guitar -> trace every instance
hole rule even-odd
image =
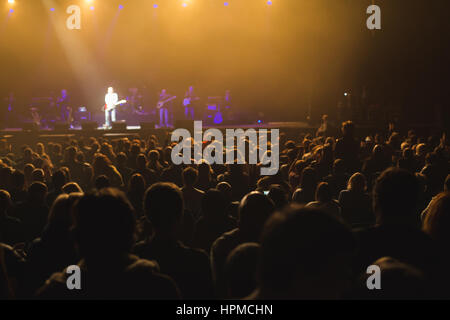
[[[192,98],[194,97],[188,97],[184,99],[183,102],[183,106],[185,106],[185,107],[190,105],[192,102],[192,100],[195,100],[196,101],[201,99],[198,97]]]
[[[107,106],[109,105],[105,104],[104,109],[106,111],[110,111],[116,108],[117,106],[127,103],[127,100],[122,100],[118,101],[119,102],[112,104],[114,105]]]
[[[173,96],[165,100],[159,101],[158,102],[156,107],[158,108],[156,109],[162,109],[160,108],[164,107],[165,104],[177,98],[176,96]]]

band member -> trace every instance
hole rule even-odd
[[[162,90],[159,96],[158,105],[157,103],[157,108],[159,108],[160,120],[160,127],[169,127],[169,109],[171,105],[171,101],[176,97],[169,94],[168,94],[166,89],[162,89]]]
[[[185,108],[185,118],[187,119],[194,120],[195,108],[195,101],[199,99],[199,98],[195,96],[194,91],[194,87],[190,86],[185,94],[185,98],[184,99],[183,104]]]
[[[109,86],[107,94],[105,96],[105,125],[107,128],[111,128],[111,124],[116,121],[116,110],[115,108],[118,102],[118,97],[117,93],[115,93],[113,88]]]
[[[71,115],[72,111],[70,106],[69,105],[69,97],[68,93],[66,89],[62,89],[64,90],[61,90],[61,95],[57,99],[57,106],[60,116],[61,121],[69,123],[73,122],[71,120],[72,116]]]

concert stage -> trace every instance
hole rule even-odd
[[[25,144],[31,145],[37,142],[56,141],[66,141],[71,139],[75,139],[89,137],[112,139],[128,137],[130,138],[135,137],[145,138],[152,134],[156,135],[159,139],[163,139],[167,136],[167,132],[179,128],[184,128],[189,129],[189,123],[193,126],[193,122],[183,122],[176,127],[168,128],[157,128],[154,123],[142,124],[142,126],[125,126],[127,125],[118,126],[112,129],[106,129],[102,127],[94,126],[80,126],[69,129],[62,128],[48,129],[39,129],[34,126],[27,125],[22,128],[7,128],[0,131],[0,139],[6,139],[12,143]],[[228,129],[274,129],[280,129],[280,131],[288,133],[294,133],[300,131],[313,133],[318,128],[309,125],[304,122],[269,122],[265,123],[233,123],[217,125],[213,125],[203,124],[203,129],[206,130],[212,128],[223,130]]]

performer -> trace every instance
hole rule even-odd
[[[159,127],[169,127],[169,109],[171,105],[171,101],[175,99],[176,97],[169,94],[168,94],[166,89],[162,89],[161,94],[160,92],[159,99],[157,105],[158,110],[159,108],[160,119],[160,123]]]
[[[71,124],[72,120],[72,110],[70,106],[69,105],[69,101],[70,99],[68,93],[66,89],[62,89],[61,91],[61,95],[57,98],[56,102],[58,110],[60,114],[60,117],[61,121]]]
[[[117,106],[118,102],[118,97],[117,93],[115,93],[113,88],[109,86],[107,94],[105,96],[105,127],[107,128],[111,128],[112,122],[116,122],[116,111],[115,107]]]
[[[199,100],[199,96],[198,98],[194,93],[194,87],[190,86],[185,94],[185,98],[184,99],[183,104],[185,108],[185,118],[187,119],[194,120],[195,108],[195,101]]]

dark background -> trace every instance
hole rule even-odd
[[[146,90],[147,102],[151,107],[158,91],[164,87],[179,97],[193,83],[201,96],[222,95],[226,89],[231,89],[236,109],[250,113],[263,112],[271,120],[304,120],[309,107],[315,120],[324,112],[334,114],[338,101],[343,100],[343,92],[349,92],[356,100],[365,85],[370,103],[378,103],[389,108],[398,108],[409,122],[432,122],[434,117],[433,111],[438,105],[448,111],[449,71],[447,60],[449,56],[448,1],[440,0],[273,0],[273,6],[267,6],[264,0],[228,0],[229,6],[225,8],[223,0],[191,0],[188,7],[183,8],[180,0],[94,0],[95,11],[91,11],[84,0],[16,0],[13,14],[8,14],[9,6],[6,0],[1,0],[0,8],[0,98],[13,91],[21,108],[25,109],[32,97],[48,96],[67,87],[75,103],[95,110],[102,104],[107,87],[113,85],[122,97],[131,86]],[[69,32],[65,27],[66,8],[70,3],[82,6],[82,30]],[[382,9],[382,31],[371,31],[366,28],[366,8],[374,2]],[[123,4],[125,9],[118,11],[118,4]],[[160,6],[156,9],[152,7],[155,2]],[[49,7],[57,8],[51,13]]]

